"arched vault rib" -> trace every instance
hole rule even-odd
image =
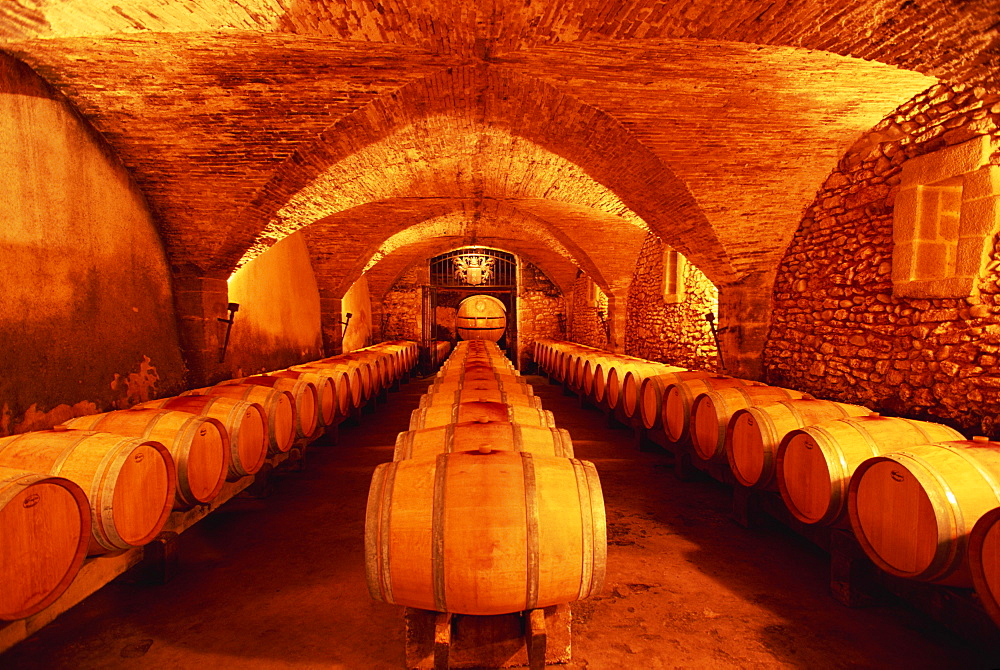
[[[266,246],[270,238],[282,236],[318,218],[371,200],[402,195],[472,197],[489,195],[500,198],[523,197],[558,200],[605,210],[641,227],[642,221],[716,280],[736,277],[725,251],[685,186],[652,154],[611,117],[558,92],[554,87],[498,67],[452,67],[382,98],[335,124],[313,146],[302,150],[273,179],[241,217],[217,255],[217,263],[232,268],[254,243]],[[507,156],[481,151],[483,142],[513,149]],[[389,172],[403,183],[387,182],[384,177]],[[393,143],[394,136],[409,143]],[[434,173],[420,166],[434,165]]]

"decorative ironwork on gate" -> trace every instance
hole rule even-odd
[[[432,258],[430,262],[431,284],[438,286],[469,287],[509,287],[516,285],[516,259],[513,254],[485,247],[464,247]]]

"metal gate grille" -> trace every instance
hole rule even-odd
[[[513,287],[516,282],[516,260],[513,254],[485,247],[467,247],[434,257],[430,261],[430,276],[432,285],[443,287]]]

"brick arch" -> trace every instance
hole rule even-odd
[[[419,121],[458,125],[480,124],[530,142],[575,165],[621,201],[624,216],[640,217],[652,230],[698,265],[716,282],[734,279],[737,275],[708,220],[684,184],[662,162],[614,118],[567,95],[548,84],[502,67],[483,64],[442,69],[433,75],[386,95],[334,124],[309,146],[298,151],[277,173],[239,217],[215,255],[216,268],[231,270],[283,207],[325,170]],[[441,138],[432,134],[427,139],[428,148]]]

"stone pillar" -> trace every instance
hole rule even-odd
[[[623,288],[617,287],[612,287],[612,291],[608,295],[608,350],[617,353],[624,353],[626,327],[628,286]]]
[[[728,374],[741,378],[763,380],[762,352],[768,332],[772,310],[774,272],[751,274],[736,282],[719,285],[719,317],[717,327],[724,361]]]
[[[343,353],[342,344],[343,339],[342,310],[342,298],[325,295],[321,292],[320,298],[321,316],[321,329],[325,356],[333,356]]]
[[[226,279],[193,274],[174,277],[174,295],[181,347],[188,373],[188,384],[193,387],[201,387],[215,383],[231,376],[226,365],[220,361],[227,325],[218,319],[228,319],[228,284]],[[235,318],[238,324],[238,312]]]

